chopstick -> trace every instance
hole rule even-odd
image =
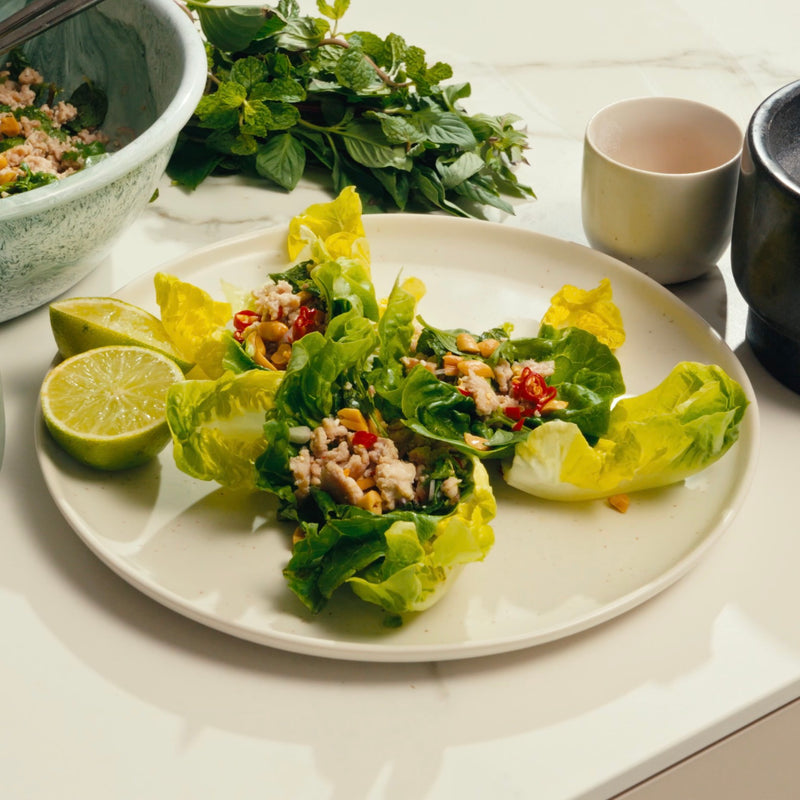
[[[103,1],[101,0],[35,0],[28,5],[0,22],[0,53],[5,53],[46,30],[84,10]]]

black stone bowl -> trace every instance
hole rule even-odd
[[[731,260],[735,281],[749,307],[746,338],[759,360],[776,378],[796,392],[800,392],[800,79],[775,92],[757,108],[750,121],[745,138],[732,233]]]

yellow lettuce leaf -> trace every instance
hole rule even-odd
[[[369,248],[362,222],[362,207],[360,198],[353,186],[348,186],[343,189],[335,200],[331,202],[311,205],[301,214],[290,220],[287,244],[290,261],[296,260],[304,250],[308,249],[307,257],[318,263],[343,257],[356,259],[368,266],[370,262]]]
[[[612,300],[612,291],[610,281],[605,277],[594,290],[584,290],[571,285],[565,285],[551,300],[551,305],[541,322],[557,328],[576,327],[594,334],[598,340],[613,350],[618,348],[625,342],[625,333],[620,311]]]
[[[160,308],[162,323],[181,353],[196,365],[193,377],[207,377],[213,379],[220,377],[224,371],[222,360],[227,348],[227,339],[224,335],[226,327],[232,318],[232,306],[226,302],[216,301],[203,289],[164,273],[157,273],[154,279],[157,302]]]

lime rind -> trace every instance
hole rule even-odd
[[[164,355],[176,362],[186,374],[194,365],[178,349],[158,317],[137,306],[114,297],[75,297],[51,303],[49,308],[51,329],[60,354],[65,358],[103,346],[136,346],[151,349]]]

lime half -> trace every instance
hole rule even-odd
[[[90,350],[71,357],[56,365],[44,379],[40,393],[41,406],[44,422],[57,443],[76,460],[93,467],[105,470],[119,470],[139,465],[155,457],[171,439],[166,419],[165,399],[168,388],[184,378],[181,369],[172,359],[151,349],[131,346],[107,346]]]
[[[183,357],[166,331],[160,319],[139,307],[113,297],[78,297],[53,302],[49,307],[51,328],[60,353],[66,358],[99,347],[111,345],[146,347],[166,355],[180,365],[185,373],[193,365]]]

